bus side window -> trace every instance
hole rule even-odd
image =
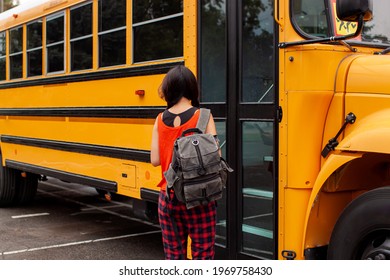
[[[162,59],[181,57],[183,56],[183,0],[162,0],[159,5],[149,5],[150,1],[142,0],[133,0],[133,38],[134,42],[133,57],[133,62],[141,62]]]
[[[98,17],[99,25],[99,67],[103,67],[117,65],[126,64],[126,0],[99,0],[99,13]]]
[[[9,35],[10,35],[9,46],[9,50],[10,54],[9,59],[10,79],[13,79],[22,78],[23,72],[23,67],[22,69],[23,63],[23,27],[21,26],[10,30]]]
[[[6,80],[6,32],[0,32],[0,81]]]
[[[92,69],[92,55],[93,51],[92,38],[92,2],[88,3],[70,10],[70,23],[71,31],[70,29],[71,61],[71,71],[75,71],[88,69]]]
[[[65,47],[64,49],[65,42],[64,37],[65,33],[64,18],[64,13],[60,13],[47,18],[46,25],[46,39],[47,61],[47,73],[62,72],[64,71],[65,55],[64,56]]]
[[[329,36],[328,24],[326,16],[325,0],[294,0],[293,5],[293,18],[297,26],[305,33],[312,36],[319,37],[325,37]]]
[[[27,76],[29,77],[42,75],[42,19],[31,23],[27,24]]]

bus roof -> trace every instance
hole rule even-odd
[[[21,5],[15,7],[0,14],[0,31],[8,29],[21,24],[25,23],[56,11],[63,8],[79,3],[87,1],[88,0],[32,0],[25,2]]]

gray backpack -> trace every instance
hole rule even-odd
[[[173,190],[177,200],[186,204],[187,209],[200,205],[205,205],[212,201],[222,198],[222,192],[226,185],[227,176],[227,172],[233,172],[233,170],[219,154],[219,148],[213,135],[204,133],[210,116],[210,110],[201,108],[198,122],[196,128],[189,129],[183,132],[181,136],[177,138],[174,144],[172,160],[168,170],[164,173],[167,183],[167,191]]]

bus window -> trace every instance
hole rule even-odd
[[[47,73],[60,72],[64,72],[64,42],[65,44],[64,36],[65,32],[64,31],[64,14],[62,13],[47,18],[46,25],[46,38],[47,60]]]
[[[5,80],[6,78],[6,32],[0,32],[0,81]]]
[[[156,5],[150,4],[148,0],[133,0],[133,38],[134,42],[133,59],[134,62],[139,62],[179,57],[183,56],[183,0],[162,0]]]
[[[226,225],[227,217],[227,207],[226,196],[227,198],[226,187],[223,191],[223,195],[224,199],[218,201],[217,215],[216,236],[216,243],[223,247],[227,247],[227,229]],[[220,146],[222,154],[222,156],[226,158],[226,147],[227,142],[226,135],[226,120],[221,120],[215,119],[215,123],[218,134],[218,138],[220,142]]]
[[[226,102],[226,69],[227,65],[226,56],[226,1],[224,0],[218,2],[209,0],[206,1],[202,1],[201,12],[201,21],[200,25],[201,31],[201,61],[200,65],[201,69],[200,73],[201,81],[201,102]]]
[[[273,54],[274,50],[273,45],[274,35],[273,24],[274,20],[273,15],[273,4],[266,0],[259,0],[255,1],[243,1],[243,30],[242,34],[243,46],[243,84],[241,102],[269,103],[274,101],[274,59]]]
[[[388,27],[390,24],[390,18],[388,15],[390,8],[390,1],[375,1],[373,4],[373,14],[375,15],[371,21],[365,23],[362,34],[362,41],[367,42],[378,44],[390,44],[390,30]]]
[[[11,29],[9,34],[10,36],[10,41],[9,52],[10,50],[9,60],[10,78],[13,79],[22,78],[23,73],[22,69],[23,61],[23,27],[16,27],[18,28]]]
[[[99,13],[98,17],[99,25],[99,66],[101,67],[124,64],[126,63],[126,0],[99,0]]]
[[[34,22],[27,25],[27,77],[42,75],[42,19]]]
[[[322,37],[326,37],[329,35],[325,4],[326,0],[293,0],[293,18],[298,28],[305,33],[311,36]]]
[[[71,54],[71,71],[75,71],[88,69],[92,68],[92,47],[93,49],[92,40],[92,3],[88,3],[86,4],[70,10],[70,32]]]
[[[349,40],[353,41],[364,42],[368,43],[390,45],[390,30],[386,27],[390,25],[390,17],[388,17],[388,11],[390,8],[390,2],[386,1],[374,1],[372,7],[374,16],[372,20],[365,22],[363,27],[362,34]],[[334,36],[341,36],[355,33],[357,29],[357,23],[353,22],[343,21],[338,18],[336,14],[336,0],[331,0],[332,9],[332,14],[331,12],[334,28]]]
[[[262,258],[269,259],[273,257],[274,245],[273,235],[274,227],[274,217],[273,206],[274,202],[273,177],[273,143],[274,139],[273,130],[273,123],[269,121],[244,121],[242,124],[242,155],[243,173],[242,182],[243,186],[242,191],[243,206],[242,213],[242,229],[244,237],[242,243],[242,250],[247,253],[260,256]]]

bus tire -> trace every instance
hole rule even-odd
[[[17,179],[16,190],[16,192],[14,200],[15,204],[21,205],[26,204],[32,201],[34,198],[36,194],[38,185],[38,178],[39,176],[35,174],[26,172],[24,176],[19,175]]]
[[[335,225],[330,241],[328,251],[328,259],[342,260],[361,259],[390,259],[390,186],[369,191],[363,194],[351,202],[344,210]]]
[[[14,204],[14,202],[16,191],[16,184],[17,174],[16,170],[9,168],[5,167],[1,165],[0,168],[0,207],[5,207],[10,206]],[[0,162],[2,161],[2,157],[0,154]]]

